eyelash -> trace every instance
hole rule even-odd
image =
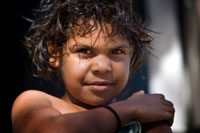
[[[93,52],[92,54],[92,51],[86,48],[81,48],[76,51],[80,56],[80,57],[85,58],[90,58],[94,56],[95,56]],[[120,57],[122,56],[119,56],[125,54],[125,52],[121,49],[115,49],[113,50],[112,50],[110,54],[114,56],[113,57],[117,58]]]
[[[92,51],[86,48],[81,48],[77,50],[76,53],[78,53],[81,59],[82,58],[89,58],[93,57],[93,55]]]
[[[78,53],[87,54],[91,54],[91,51],[87,49],[82,48],[82,49],[77,50]]]
[[[112,54],[124,54],[125,52],[123,50],[119,49],[114,49],[113,51],[112,49]]]

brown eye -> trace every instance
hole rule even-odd
[[[87,49],[80,49],[76,51],[79,53],[86,54],[91,54],[91,51]]]
[[[120,49],[114,49],[116,50],[112,50],[112,54],[124,54],[124,51]]]
[[[94,55],[91,50],[90,50],[86,48],[83,48],[79,49],[75,52],[78,53],[80,58],[84,58],[85,59],[93,57]]]

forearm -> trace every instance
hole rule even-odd
[[[62,114],[55,117],[50,120],[46,120],[48,121],[45,127],[42,131],[52,133],[53,130],[53,132],[68,133],[76,133],[83,132],[88,133],[92,132],[99,133],[97,132],[104,133],[108,133],[115,132],[117,129],[117,120],[114,114],[109,110],[105,108],[97,108],[81,112],[66,114]],[[173,113],[168,116],[163,116],[163,114],[167,112],[162,110],[163,106],[159,106],[163,99],[158,95],[142,95],[144,96],[136,97],[137,98],[132,97],[127,100],[114,103],[108,106],[112,107],[119,116],[122,124],[122,126],[128,122],[131,121],[138,121],[142,123],[149,123],[156,121],[167,120],[173,117]],[[159,132],[164,130],[167,132],[165,133],[170,133],[171,129],[170,126],[161,124],[156,125],[152,124],[152,127],[147,129],[148,133],[155,132]],[[156,103],[153,102],[156,101]],[[151,107],[153,108],[148,108]]]
[[[104,108],[98,108],[90,110],[76,113],[74,113],[62,115],[52,120],[52,122],[51,127],[54,131],[58,129],[60,133],[62,131],[66,133],[66,132],[73,133],[81,133],[83,132],[88,133],[93,132],[98,133],[108,133],[115,132],[117,128],[117,121],[113,113],[110,111]],[[123,114],[120,114],[121,117],[124,117]],[[119,105],[115,105],[115,109],[117,106]],[[121,113],[120,111],[119,113]]]

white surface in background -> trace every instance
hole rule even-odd
[[[163,93],[167,99],[173,102],[176,110],[174,122],[172,128],[174,132],[182,133],[186,132],[187,126],[187,112],[190,94],[190,90],[184,68],[183,57],[181,49],[181,43],[179,35],[179,30],[176,5],[176,1],[172,0],[152,0],[146,1],[147,7],[147,12],[150,17],[151,22],[150,25],[150,29],[163,33],[159,35],[155,33],[155,38],[153,42],[153,48],[155,48],[154,54],[159,58],[149,57],[149,88],[150,93]]]
[[[190,95],[188,88],[187,82],[185,79],[184,71],[181,53],[181,50],[177,42],[174,42],[173,47],[171,47],[168,51],[166,55],[159,59],[161,60],[157,63],[157,71],[155,74],[151,74],[150,83],[150,92],[153,93],[161,93],[165,94],[166,99],[172,101],[174,105],[176,110],[175,115],[174,123],[172,127],[173,131],[182,133],[186,131],[186,121],[188,101]]]

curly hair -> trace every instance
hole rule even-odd
[[[115,35],[121,35],[129,41],[130,45],[133,45],[135,49],[131,61],[131,70],[134,72],[140,65],[144,55],[145,51],[149,51],[151,49],[151,45],[152,38],[141,19],[136,10],[134,5],[133,0],[42,0],[38,9],[35,10],[36,18],[33,20],[31,25],[25,36],[25,45],[29,53],[30,54],[37,69],[37,75],[44,78],[59,81],[61,77],[59,69],[55,68],[50,64],[49,59],[58,55],[62,55],[62,50],[63,46],[69,38],[72,38],[79,34],[79,36],[83,36],[97,29],[100,24],[101,28],[104,24],[110,24],[112,31],[107,33],[109,38]],[[53,52],[48,50],[49,44],[51,44],[53,48]],[[94,24],[91,24],[90,20],[94,20]],[[78,21],[81,20],[81,23]]]

